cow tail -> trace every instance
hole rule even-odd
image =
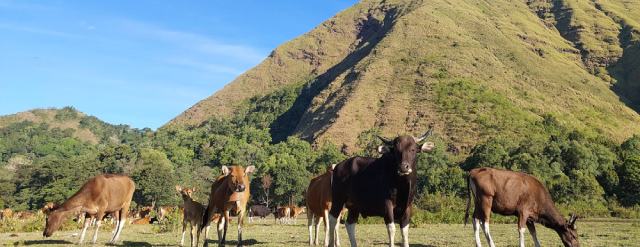
[[[209,207],[211,207],[211,205],[207,205],[207,206],[204,211],[203,217],[200,229],[198,230],[202,231],[205,228],[210,225],[211,221],[211,218],[209,218]]]
[[[464,218],[464,225],[466,226],[468,219],[470,208],[472,194],[470,186],[470,174],[469,174],[466,179],[468,192],[468,200],[466,208],[466,210]]]

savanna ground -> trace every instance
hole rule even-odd
[[[610,219],[594,220],[581,220],[577,223],[581,246],[640,246],[640,220],[622,220]],[[244,224],[244,246],[305,246],[308,242],[308,230],[306,224],[306,215],[302,215],[296,226],[282,225],[274,225],[273,216],[266,222]],[[439,246],[474,246],[473,229],[471,225],[464,226],[460,224],[426,224],[410,230],[410,247]],[[152,225],[126,225],[116,246],[178,246],[182,232],[154,233]],[[76,244],[81,230],[71,230],[69,231],[57,231],[49,239],[43,239],[41,231],[26,233],[18,232],[16,237],[9,233],[0,233],[0,246],[22,246],[26,245],[41,246],[66,246]],[[358,246],[387,246],[387,230],[383,224],[360,225],[356,227]],[[518,235],[515,224],[491,224],[491,233],[497,246],[517,246],[518,240]],[[543,246],[562,246],[561,241],[554,231],[537,225],[538,235],[539,240]],[[229,229],[227,236],[227,246],[235,246],[237,242],[237,226],[234,222]],[[112,235],[110,231],[102,228],[98,236],[98,245],[105,245],[110,239]],[[345,228],[341,225],[340,232],[340,238],[342,246],[349,246],[347,234]],[[216,247],[217,235],[215,230],[211,227],[209,243]],[[84,240],[86,245],[91,239],[93,232],[88,230]],[[533,242],[527,231],[525,242],[528,246],[533,246]],[[396,245],[401,245],[402,238],[397,227]],[[189,246],[190,237],[188,231],[185,236],[185,245]],[[321,230],[320,244],[323,244],[323,226]],[[483,244],[487,244],[482,234]],[[204,243],[201,239],[200,246]]]

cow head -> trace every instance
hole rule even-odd
[[[580,245],[578,239],[577,226],[576,228],[575,221],[580,217],[575,214],[574,213],[564,226],[559,226],[563,229],[558,229],[557,231],[565,247],[579,247]]]
[[[55,210],[53,211],[52,211],[46,216],[45,221],[45,228],[43,234],[43,238],[50,237],[62,224],[62,222],[65,217],[65,215],[61,212]]]
[[[223,165],[222,169],[223,175],[229,177],[228,182],[229,189],[234,192],[244,192],[249,184],[248,175],[254,172],[256,166],[250,166],[245,169],[239,166],[232,166],[228,167]]]
[[[416,162],[416,154],[419,152],[429,152],[434,146],[434,142],[426,142],[420,145],[419,143],[423,141],[431,132],[432,128],[430,128],[425,135],[418,138],[411,136],[402,136],[398,137],[393,140],[389,140],[382,137],[378,136],[385,144],[378,147],[378,153],[394,155],[397,167],[397,171],[399,175],[408,175],[417,169]]]
[[[181,194],[182,197],[185,201],[191,198],[192,198],[192,194],[198,191],[199,187],[197,186],[193,187],[193,189],[187,188],[182,189],[181,187],[182,186],[176,185],[176,191]],[[143,206],[143,210],[144,212],[144,208]]]

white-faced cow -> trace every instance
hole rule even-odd
[[[423,136],[418,138],[411,136],[401,136],[391,140],[379,137],[384,143],[377,149],[383,156],[379,158],[357,157],[350,158],[338,164],[333,171],[332,182],[332,203],[329,217],[331,229],[336,229],[337,224],[336,219],[340,214],[346,202],[351,201],[346,205],[349,212],[345,225],[349,235],[351,246],[356,246],[355,225],[360,215],[364,217],[373,216],[379,216],[383,217],[388,230],[389,246],[394,247],[395,222],[399,222],[403,238],[403,246],[408,247],[408,229],[411,216],[411,207],[416,191],[417,153],[430,151],[435,145],[431,142],[427,142],[422,145],[418,144],[423,141],[431,131],[431,129]],[[335,230],[330,231],[329,245],[333,247]]]
[[[250,166],[246,168],[238,166],[230,166],[232,167],[222,166],[223,175],[218,177],[211,187],[211,192],[208,207],[203,216],[203,223],[200,230],[207,226],[211,223],[215,210],[218,209],[223,212],[222,217],[218,223],[218,234],[219,246],[224,246],[226,239],[226,233],[229,225],[230,213],[238,215],[238,246],[242,246],[242,226],[248,200],[250,196],[250,185],[248,175],[254,172],[256,166]],[[205,237],[205,242],[204,247],[208,246]]]
[[[61,225],[66,216],[79,212],[85,212],[98,217],[94,234],[91,243],[95,244],[102,217],[107,213],[116,212],[116,218],[121,218],[116,227],[114,235],[109,244],[116,243],[124,225],[126,217],[135,188],[134,182],[128,177],[124,175],[108,174],[101,174],[90,179],[72,196],[49,214],[46,219],[46,224],[43,235],[45,237],[50,237]],[[85,219],[84,226],[78,244],[82,244],[89,222]]]
[[[518,217],[518,223],[520,246],[524,247],[524,238],[525,226],[529,229],[536,246],[540,246],[536,236],[534,221],[556,231],[559,235],[564,245],[568,247],[579,247],[577,230],[575,224],[576,216],[574,215],[567,221],[557,209],[548,190],[541,182],[534,177],[525,173],[484,167],[474,169],[470,171],[467,179],[468,187],[473,196],[475,207],[473,214],[473,225],[476,242],[476,246],[481,246],[479,230],[481,226],[490,246],[495,246],[489,231],[489,220],[491,212],[503,215],[512,215]],[[467,206],[465,217],[465,224],[468,218],[471,198],[470,197]]]

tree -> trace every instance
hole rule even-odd
[[[272,180],[270,175],[268,174],[264,175],[261,180],[262,184],[261,187],[263,190],[263,192],[264,196],[260,198],[260,203],[264,203],[268,208],[271,201],[269,198],[270,190],[272,184]]]
[[[155,207],[156,203],[162,203],[169,202],[173,196],[172,186],[175,186],[175,181],[173,167],[165,154],[159,151],[151,149],[142,149],[139,154],[137,167],[130,176],[136,184],[136,190],[134,194],[138,202],[146,203],[150,203],[152,207]]]

